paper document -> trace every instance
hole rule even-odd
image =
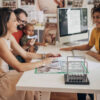
[[[41,67],[36,69],[35,72],[35,73],[39,74],[44,73],[66,73],[67,69],[66,62],[64,61],[52,61],[52,63],[48,65],[42,66]]]
[[[68,34],[72,34],[76,33],[81,32],[81,23],[80,14],[80,10],[70,10],[67,12],[68,20]]]

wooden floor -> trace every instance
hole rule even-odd
[[[77,94],[73,93],[51,93],[51,97],[50,100],[77,100]]]

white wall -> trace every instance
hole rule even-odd
[[[91,16],[91,10],[93,7],[93,5],[90,5],[86,8],[88,8],[88,26],[89,28],[93,27],[93,22]]]
[[[93,28],[93,25],[91,17],[91,8],[93,8],[93,5],[88,5],[88,0],[84,0],[83,5],[83,7],[87,7],[88,9],[88,24],[89,30],[92,26]]]
[[[17,7],[20,8],[21,6],[21,0],[17,0]]]
[[[0,7],[2,7],[2,0],[0,0]]]

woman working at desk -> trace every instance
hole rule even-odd
[[[16,90],[16,84],[19,79],[20,78],[22,74],[21,72],[28,71],[26,70],[31,70],[38,67],[42,66],[42,65],[51,63],[52,59],[53,60],[52,58],[48,58],[38,62],[32,63],[22,63],[18,61],[12,53],[11,50],[13,50],[15,51],[25,59],[40,58],[55,56],[52,54],[45,54],[47,55],[40,54],[30,53],[23,50],[18,44],[12,35],[12,33],[17,31],[17,22],[16,17],[14,13],[11,9],[7,8],[0,8],[0,100],[34,100],[33,92],[17,91]],[[12,66],[13,68],[17,70],[18,71],[9,71],[8,68],[8,64]],[[11,43],[11,48],[10,46]]]
[[[95,58],[100,61],[100,42],[99,44],[100,38],[100,5],[98,5],[93,8],[92,9],[91,14],[93,19],[93,23],[97,25],[96,26],[92,31],[90,39],[88,44],[80,46],[71,47],[67,48],[61,48],[60,50],[66,51],[75,50],[90,50],[95,44],[95,47],[98,53],[96,53],[92,51],[88,51],[87,54]],[[78,94],[78,100],[86,100],[86,95],[84,94]],[[93,95],[91,95],[91,100],[93,100]]]
[[[100,5],[98,5],[96,6],[93,8],[92,7],[91,13],[94,25],[95,23],[96,25],[96,26],[92,31],[90,39],[88,44],[80,46],[71,47],[67,48],[61,48],[60,50],[66,51],[77,50],[90,50],[94,45],[98,53],[96,53],[92,51],[88,51],[87,54],[95,58],[100,61],[100,42],[99,44],[100,38]]]

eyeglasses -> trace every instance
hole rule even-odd
[[[100,16],[93,16],[93,19],[100,19]]]
[[[27,24],[27,21],[23,20],[22,21],[19,17],[16,19],[24,24]]]

